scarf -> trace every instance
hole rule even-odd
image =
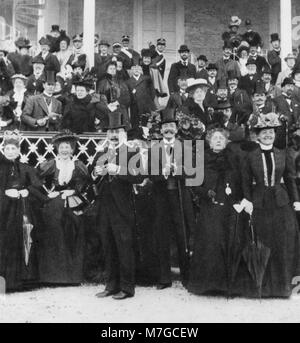
[[[65,160],[63,160],[59,157],[57,157],[56,160],[56,166],[59,171],[58,180],[60,186],[63,186],[67,184],[71,181],[73,174],[74,169],[75,171],[75,163],[73,159]]]

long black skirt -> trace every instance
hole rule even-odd
[[[38,229],[31,208],[29,199],[13,199],[6,196],[2,198],[2,215],[0,221],[0,276],[5,279],[7,291],[22,291],[28,287],[32,287],[37,281],[37,274],[38,270],[37,266],[36,245],[36,234]],[[30,222],[33,227],[30,235],[31,239],[31,246],[28,260],[25,259],[25,251],[23,227],[24,205],[26,203],[26,214]]]
[[[191,263],[189,282],[187,288],[191,292],[200,295],[211,293],[223,294],[227,294],[229,285],[228,274],[228,255],[230,246],[232,245],[233,233],[239,223],[237,219],[237,215],[234,211],[233,207],[228,204],[223,206],[217,205],[208,202],[201,204],[200,212],[197,221],[197,230],[194,239],[194,251]]]
[[[65,202],[59,197],[52,200],[42,209],[41,222],[39,233],[39,241],[38,250],[40,283],[46,284],[79,284],[83,282],[84,278],[84,258],[85,244],[84,221],[82,217],[74,214],[71,209],[65,207]]]

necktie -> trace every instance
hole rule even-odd
[[[49,107],[51,103],[51,98],[47,96],[44,97],[46,102]]]

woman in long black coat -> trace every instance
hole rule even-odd
[[[207,139],[210,149],[205,152],[205,177],[203,185],[194,190],[195,194],[199,196],[199,214],[197,220],[197,228],[194,238],[194,252],[191,264],[190,279],[187,287],[190,292],[201,295],[214,292],[227,294],[229,285],[227,258],[229,246],[234,235],[233,234],[237,224],[237,215],[234,210],[233,205],[240,200],[240,196],[237,185],[238,181],[231,154],[226,148],[228,142],[229,132],[223,129],[216,128],[208,132]]]
[[[295,175],[285,151],[276,149],[274,143],[276,134],[275,129],[281,125],[276,114],[268,114],[266,120],[260,120],[253,126],[257,134],[258,142],[257,148],[249,152],[242,167],[242,183],[244,196],[249,203],[245,211],[252,215],[254,228],[259,241],[272,252],[264,276],[262,290],[262,297],[281,297],[288,298],[292,293],[292,287],[293,278],[300,275],[300,245],[298,227],[292,202],[296,210],[300,205],[297,201]],[[237,287],[237,293],[248,297],[258,296],[258,290],[252,279],[245,274],[243,278],[238,278]]]
[[[11,132],[4,135],[4,156],[0,155],[0,260],[0,276],[6,280],[6,285],[7,291],[20,291],[24,290],[26,286],[32,286],[36,283],[38,278],[37,271],[36,244],[36,236],[38,229],[32,206],[38,193],[34,187],[39,184],[39,180],[34,169],[27,165],[20,162],[20,142],[21,138],[17,132]]]
[[[77,137],[68,131],[64,131],[56,136],[53,140],[58,152],[57,158],[43,163],[40,167],[40,177],[43,181],[45,190],[47,190],[48,197],[48,201],[44,206],[42,210],[40,231],[39,236],[39,270],[41,283],[46,284],[79,284],[83,282],[83,268],[85,245],[85,239],[84,222],[82,208],[84,201],[82,197],[82,193],[89,181],[88,171],[82,162],[73,160],[72,156],[76,145]]]

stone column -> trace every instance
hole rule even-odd
[[[84,9],[83,22],[84,44],[84,49],[86,54],[87,54],[90,66],[91,67],[95,66],[94,65],[94,47],[95,25],[95,21],[96,7],[95,0],[84,0]]]
[[[290,0],[280,0],[280,4],[281,24],[281,42],[282,54],[281,52],[283,68],[284,70],[285,66],[284,57],[288,55],[288,54],[292,52],[292,1]]]

